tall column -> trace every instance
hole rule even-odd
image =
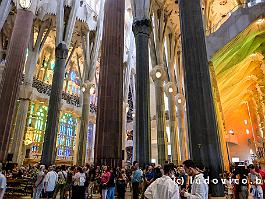
[[[11,123],[13,112],[15,105],[17,96],[18,88],[20,82],[24,64],[25,62],[25,52],[28,45],[29,40],[31,32],[33,21],[33,12],[26,10],[18,9],[14,26],[11,38],[7,55],[7,60],[6,65],[0,86],[0,102],[1,106],[0,113],[0,161],[5,160],[7,153],[10,134]]]
[[[11,151],[12,155],[13,153],[13,157],[12,161],[15,163],[17,163],[20,165],[22,164],[23,158],[19,155],[22,154],[22,147],[24,136],[25,129],[27,116],[29,105],[30,102],[33,89],[32,88],[30,85],[22,85],[21,87],[20,85],[19,100],[20,100],[19,104],[18,111],[16,119],[16,123],[14,131],[13,141]]]
[[[162,66],[156,65],[152,70],[150,74],[153,80],[155,85],[156,101],[156,113],[157,137],[158,157],[158,164],[164,164],[167,159],[167,144],[166,137],[167,139],[165,124],[166,120],[165,116],[165,112],[164,91],[164,82],[166,78],[166,74]]]
[[[168,98],[169,112],[169,117],[170,135],[171,153],[172,161],[175,165],[176,164],[180,163],[180,146],[183,143],[179,142],[178,131],[177,119],[176,110],[176,101],[177,89],[175,85],[171,82],[168,82],[165,86],[165,92]]]
[[[99,89],[98,106],[97,119],[95,151],[95,164],[107,164],[110,166],[121,166],[122,154],[122,115],[123,103],[122,105],[123,97],[123,66],[124,22],[125,0],[109,0],[105,2],[105,8],[104,25],[102,45],[101,66],[99,81]]]
[[[54,164],[55,160],[56,152],[56,140],[58,131],[58,127],[60,114],[60,110],[62,94],[63,84],[65,72],[65,69],[66,59],[68,55],[68,49],[66,44],[64,43],[60,43],[56,48],[55,52],[56,58],[55,66],[54,71],[52,83],[51,93],[49,102],[47,122],[46,123],[46,129],[44,139],[43,148],[42,152],[41,163],[45,165],[49,165]]]
[[[183,64],[185,72],[185,79],[187,107],[188,125],[191,154],[191,158],[196,161],[204,164],[209,170],[210,178],[215,178],[219,179],[219,183],[216,185],[210,182],[210,192],[213,196],[224,197],[224,190],[219,175],[222,171],[222,155],[218,136],[213,99],[207,55],[201,10],[201,0],[195,0],[191,1],[181,0],[179,2],[181,29],[181,33],[183,57]]]
[[[150,112],[150,94],[149,71],[149,53],[148,44],[151,31],[151,23],[149,19],[139,20],[134,22],[133,27],[133,31],[135,36],[136,50],[136,113],[135,118],[136,124],[135,135],[134,140],[135,138],[135,143],[136,153],[135,157],[137,161],[139,161],[140,165],[143,166],[150,163],[151,153],[150,149],[151,145],[151,135]]]
[[[188,140],[186,135],[185,122],[185,112],[184,108],[185,102],[185,98],[182,93],[178,93],[176,97],[177,115],[178,124],[179,138],[181,157],[181,161],[187,160],[189,156],[188,151]]]
[[[86,150],[87,140],[88,128],[89,122],[90,104],[90,90],[94,85],[92,82],[86,81],[83,86],[85,90],[84,89],[83,96],[82,114],[81,121],[82,119],[81,124],[79,135],[78,149],[77,164],[80,165],[84,165],[85,163],[86,154],[87,148]]]
[[[11,0],[2,0],[0,4],[0,33],[6,20],[8,16],[12,6]]]

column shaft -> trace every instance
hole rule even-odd
[[[165,111],[164,92],[163,81],[159,80],[156,80],[155,85],[156,106],[156,115],[157,133],[157,137],[158,157],[158,164],[164,164],[167,159],[168,159],[167,154],[167,139],[165,123],[166,120],[165,115]]]
[[[102,45],[101,62],[99,82],[98,110],[97,115],[96,139],[95,148],[95,164],[107,164],[112,167],[121,166],[122,161],[122,122],[123,78],[123,64],[124,30],[124,18],[125,4],[124,0],[109,0],[105,2],[105,8],[104,25]]]
[[[18,9],[14,26],[9,46],[6,65],[0,85],[0,102],[1,106],[0,113],[0,161],[4,160],[7,154],[8,145],[9,141],[11,124],[13,112],[15,106],[18,90],[25,61],[25,53],[29,40],[31,32],[33,21],[33,13],[29,11]]]
[[[140,165],[143,166],[150,163],[151,153],[150,149],[151,145],[151,136],[150,113],[150,94],[149,71],[149,52],[148,45],[151,28],[150,20],[143,20],[134,22],[133,27],[133,31],[135,36],[136,50],[136,114],[135,120],[136,122],[135,135],[134,139],[136,139],[134,148],[136,148],[135,153],[136,153],[135,157],[137,161],[139,161]]]
[[[168,96],[169,108],[169,117],[170,131],[170,135],[171,153],[172,161],[174,164],[178,164],[180,161],[179,154],[180,156],[179,147],[179,142],[180,144],[178,137],[177,121],[176,110],[176,103],[175,96],[171,94],[171,95]]]
[[[89,121],[90,103],[90,92],[89,88],[86,88],[85,92],[83,94],[83,98],[82,113],[80,130],[79,135],[78,145],[77,164],[80,165],[84,165],[86,157],[86,149],[87,141],[88,127]]]
[[[219,179],[219,184],[215,185],[211,183],[210,186],[210,193],[214,196],[224,196],[224,190],[219,175],[222,171],[222,157],[216,123],[215,113],[213,99],[207,56],[201,11],[201,0],[180,0],[179,3],[181,27],[181,31],[183,58],[183,62],[185,73],[185,79],[187,106],[188,125],[191,154],[191,158],[196,161],[204,164],[209,170],[210,178],[215,178]]]
[[[61,102],[63,85],[65,70],[66,59],[68,54],[68,49],[66,45],[67,44],[61,43],[56,47],[55,55],[56,53],[56,59],[54,71],[51,91],[48,110],[48,115],[46,125],[46,129],[44,139],[43,148],[42,152],[41,163],[45,165],[50,165],[55,163],[56,151],[56,143],[60,113]]]

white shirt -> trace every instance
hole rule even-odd
[[[6,178],[0,171],[0,199],[3,199],[7,184],[6,179]]]
[[[58,174],[58,183],[66,183],[67,177],[67,172],[65,171],[59,171]]]
[[[202,173],[200,173],[193,178],[191,188],[191,193],[186,192],[184,193],[184,197],[187,197],[187,199],[208,199],[208,185],[205,181],[205,178],[204,178]]]
[[[75,186],[84,186],[86,180],[86,176],[85,173],[81,173],[80,172],[76,173],[73,177],[73,182]]]
[[[146,198],[151,199],[179,199],[179,190],[178,186],[169,176],[163,175],[162,177],[155,180],[146,190],[144,194]]]
[[[47,173],[45,177],[44,181],[46,185],[45,188],[46,186],[46,192],[49,192],[54,191],[56,184],[58,180],[58,175],[55,171],[51,171]]]

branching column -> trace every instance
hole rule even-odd
[[[86,156],[86,145],[88,129],[89,122],[90,104],[90,90],[94,85],[92,82],[86,81],[83,86],[84,89],[83,96],[82,115],[81,120],[82,120],[81,123],[79,139],[78,146],[78,153],[79,153],[77,157],[77,164],[82,165],[84,165]]]
[[[42,152],[41,163],[45,165],[50,165],[55,163],[56,151],[56,141],[58,130],[58,128],[60,113],[61,102],[63,86],[63,82],[64,78],[65,70],[66,59],[68,55],[68,49],[65,43],[60,43],[56,48],[55,52],[56,58],[55,66],[54,71],[52,83],[51,93],[49,103],[47,120],[43,148]]]
[[[123,61],[124,39],[124,22],[125,0],[109,0],[105,2],[105,7],[104,26],[102,44],[101,62],[99,82],[98,108],[97,115],[96,140],[95,145],[95,163],[98,165],[106,164],[112,167],[121,166],[122,161],[122,118],[123,80]]]
[[[185,79],[187,107],[187,112],[191,154],[192,159],[198,162],[202,162],[209,170],[210,178],[216,178],[220,182],[216,185],[210,183],[211,196],[224,197],[224,189],[220,179],[219,174],[222,173],[222,167],[223,163],[221,149],[218,136],[213,99],[210,76],[207,55],[201,10],[201,0],[195,0],[191,1],[181,0],[179,2],[181,29],[181,33],[183,57],[183,62],[185,73]]]
[[[165,86],[165,92],[168,98],[169,112],[169,117],[170,135],[171,153],[172,161],[175,165],[176,164],[180,163],[180,145],[178,134],[177,118],[176,111],[176,101],[177,89],[175,85],[171,82],[168,82]]]
[[[150,149],[151,143],[150,108],[150,94],[149,71],[149,51],[148,46],[149,38],[151,30],[151,24],[149,19],[145,19],[143,20],[135,21],[133,25],[133,31],[135,36],[136,50],[136,113],[135,118],[136,124],[135,135],[134,140],[135,138],[135,157],[137,161],[139,161],[140,165],[143,166],[150,163],[150,156],[151,158]]]
[[[158,65],[157,64],[152,70],[150,74],[153,80],[155,85],[156,101],[156,113],[157,119],[156,117],[157,131],[157,136],[158,156],[158,164],[164,164],[167,159],[167,138],[165,124],[166,121],[165,116],[165,112],[164,91],[164,82],[166,78],[166,74],[163,67]]]
[[[10,134],[10,130],[12,117],[16,101],[18,91],[18,87],[20,83],[21,79],[22,71],[24,66],[26,51],[29,42],[33,21],[33,13],[30,11],[18,9],[14,26],[11,38],[7,55],[7,60],[5,69],[0,86],[0,102],[1,106],[0,113],[0,161],[4,161],[7,154],[7,152]]]

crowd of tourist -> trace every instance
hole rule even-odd
[[[0,199],[4,198],[6,188],[8,192],[8,178],[17,179],[26,177],[31,181],[33,190],[32,195],[32,199],[47,198],[56,198],[65,199],[69,198],[76,199],[82,199],[91,198],[96,194],[100,195],[102,199],[114,199],[115,194],[120,199],[124,199],[126,191],[132,192],[132,199],[144,198],[151,199],[177,199],[181,198],[194,199],[208,199],[210,193],[207,168],[204,168],[202,164],[197,164],[191,160],[185,160],[183,164],[177,166],[171,163],[166,163],[162,166],[153,164],[148,165],[146,168],[140,168],[139,164],[136,160],[131,167],[127,166],[123,168],[110,168],[107,166],[99,166],[87,165],[83,167],[75,166],[51,166],[47,168],[43,165],[35,164],[34,166],[6,168],[0,163]],[[225,190],[226,198],[245,199],[262,199],[265,186],[263,182],[265,178],[265,173],[260,167],[258,161],[253,161],[253,164],[232,165],[230,171],[221,174],[219,179],[222,183]]]

